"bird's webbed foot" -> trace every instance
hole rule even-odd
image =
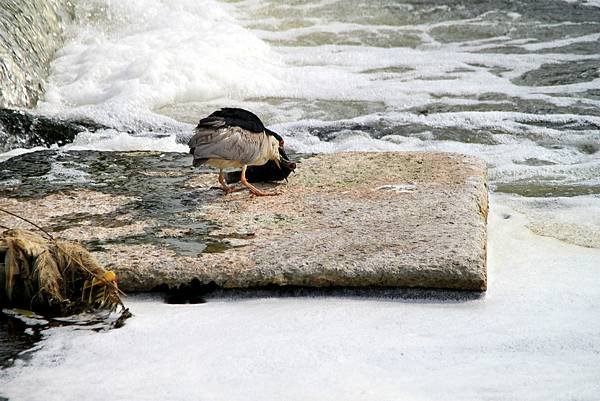
[[[248,187],[251,193],[257,196],[274,196],[281,195],[281,192],[275,191],[268,191],[270,192],[262,191],[260,190],[255,187],[252,186],[252,188]]]

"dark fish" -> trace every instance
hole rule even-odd
[[[280,155],[279,166],[272,160],[261,166],[249,166],[246,172],[246,177],[249,182],[271,182],[287,180],[287,177],[297,168],[296,163],[292,161],[281,146],[279,150]],[[233,171],[226,174],[226,179],[227,183],[235,183],[240,181],[241,171]]]

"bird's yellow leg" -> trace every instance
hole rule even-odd
[[[220,169],[219,171],[219,175],[218,179],[220,184],[221,184],[222,189],[226,195],[234,191],[234,189],[226,184],[225,178],[224,176],[223,169]]]
[[[242,166],[241,175],[241,181],[242,185],[248,188],[250,192],[257,196],[270,196],[279,195],[279,193],[277,192],[266,192],[262,191],[255,187],[247,181],[245,173],[246,173],[247,165]]]
[[[227,185],[224,174],[222,168],[219,172],[219,182],[225,194],[229,194],[230,193],[239,191],[243,189],[244,188],[239,187],[237,188],[230,186]]]

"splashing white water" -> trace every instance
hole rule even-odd
[[[123,2],[96,0],[82,0],[75,5],[77,25],[73,26],[71,36],[52,64],[45,100],[38,107],[45,113],[57,113],[63,116],[87,116],[112,127],[129,126],[137,120],[162,122],[151,110],[165,105],[193,100],[204,101],[222,97],[242,97],[259,87],[268,89],[281,86],[282,82],[278,77],[278,58],[267,45],[236,23],[220,4],[213,1],[174,0],[167,3],[159,0],[134,0]]]
[[[134,135],[114,130],[102,130],[93,133],[87,132],[83,132],[77,135],[73,142],[64,146],[63,150],[78,150],[115,151],[137,151],[181,152],[184,153],[190,149],[184,144],[178,143],[176,134],[152,135],[148,134]]]

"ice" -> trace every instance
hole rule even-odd
[[[41,349],[34,354],[30,362],[18,361],[16,366],[1,373],[0,393],[14,401],[39,400],[216,400],[395,400],[400,399],[423,400],[596,400],[600,390],[600,321],[597,316],[600,250],[580,247],[530,233],[524,217],[493,197],[490,219],[489,263],[491,280],[487,294],[479,299],[448,301],[432,298],[362,296],[279,298],[217,298],[200,305],[167,305],[152,297],[129,297],[127,303],[135,315],[122,329],[99,333],[65,327],[47,330]]]

